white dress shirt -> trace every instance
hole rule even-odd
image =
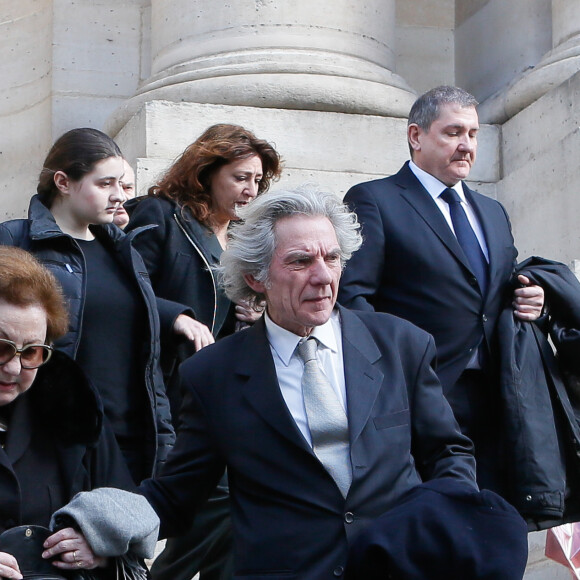
[[[443,215],[452,231],[455,233],[452,222],[448,203],[439,197],[440,195],[447,186],[430,174],[421,169],[413,161],[409,161],[409,166],[411,170],[427,191],[433,198],[437,206]],[[473,208],[469,203],[465,195],[461,180],[452,187],[457,193],[461,201],[462,206],[467,216],[469,222],[478,240],[484,255],[489,264],[489,254],[484,234],[481,225]]]
[[[312,441],[308,425],[301,384],[304,364],[295,351],[299,341],[303,338],[279,326],[273,322],[266,312],[265,317],[266,333],[273,357],[280,389],[285,402],[300,431],[308,443],[312,446]],[[340,317],[338,311],[334,310],[330,318],[325,324],[315,327],[310,336],[314,337],[319,341],[317,357],[319,366],[334,389],[346,412],[347,410]]]

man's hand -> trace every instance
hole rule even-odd
[[[180,314],[176,319],[172,330],[177,334],[182,335],[190,341],[194,343],[195,350],[198,351],[206,346],[215,342],[210,330],[208,327],[196,320],[184,314]]]
[[[42,555],[43,558],[50,558],[56,556],[61,556],[52,563],[57,568],[65,570],[86,569],[93,569],[99,567],[105,567],[107,563],[107,558],[96,556],[90,547],[82,533],[72,528],[65,528],[48,537],[43,546],[45,550]]]
[[[531,284],[530,280],[526,276],[518,275],[518,281],[524,286],[514,291],[514,299],[512,303],[515,316],[524,321],[535,321],[541,316],[544,303],[544,293],[543,288],[537,285]]]

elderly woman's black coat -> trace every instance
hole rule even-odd
[[[67,503],[76,493],[98,487],[115,487],[132,491],[134,485],[110,427],[104,420],[99,398],[79,366],[63,353],[55,351],[50,361],[39,370],[32,387],[10,404],[11,414],[5,449],[0,449],[0,531],[19,525],[48,525],[53,512]],[[43,508],[31,516],[28,506],[32,501]],[[38,497],[23,496],[23,490],[30,489],[32,484]],[[54,480],[62,482],[56,488],[53,484]]]

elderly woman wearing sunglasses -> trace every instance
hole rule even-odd
[[[22,525],[48,526],[53,513],[69,502],[76,493],[98,487],[117,487],[128,490],[133,488],[132,480],[111,430],[102,421],[102,411],[99,399],[78,366],[62,352],[53,351],[51,343],[67,331],[67,312],[60,289],[53,275],[25,251],[12,247],[0,247],[0,532]],[[81,533],[70,527],[65,527],[49,537],[37,556],[52,557],[55,575],[63,570],[98,569],[108,566],[106,560],[95,555]],[[0,578],[23,579],[22,566],[12,554],[0,550]]]

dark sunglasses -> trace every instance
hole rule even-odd
[[[53,349],[51,346],[44,344],[33,344],[25,345],[19,349],[16,344],[10,340],[0,338],[0,366],[5,365],[16,356],[20,356],[21,367],[24,369],[35,369],[43,365],[50,359]]]

